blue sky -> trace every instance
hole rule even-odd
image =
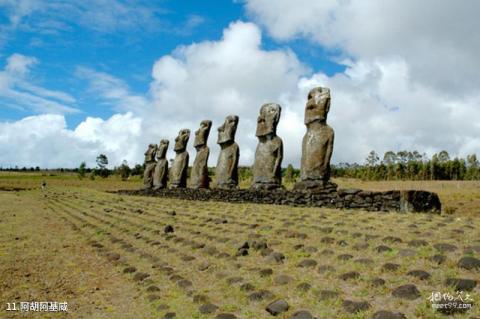
[[[88,116],[107,118],[116,112],[115,106],[107,105],[88,90],[88,83],[76,76],[76,68],[80,66],[107,73],[126,82],[132,91],[137,94],[146,94],[151,80],[151,68],[156,59],[171,52],[178,46],[221,38],[223,30],[233,21],[240,20],[246,21],[250,20],[241,2],[237,1],[141,1],[137,3],[153,12],[149,21],[136,21],[130,26],[124,28],[111,23],[94,27],[88,26],[88,22],[80,22],[74,17],[63,16],[58,12],[44,12],[26,17],[22,23],[26,25],[9,33],[1,51],[1,56],[5,58],[15,53],[34,57],[39,61],[30,72],[36,82],[49,89],[68,93],[76,99],[74,106],[82,112],[67,114],[66,119],[69,128],[74,128]],[[261,45],[267,50],[288,47],[297,55],[301,61],[314,69],[321,69],[328,74],[343,71],[344,67],[332,61],[322,47],[312,43],[306,39],[294,39],[290,41],[277,41],[265,34]],[[13,107],[7,108],[1,107],[0,112],[0,121],[14,121],[36,113],[28,109],[20,110]],[[1,10],[1,23],[5,25],[9,23],[9,10]],[[52,27],[37,28],[38,24],[46,22],[52,23]],[[2,69],[7,61],[2,58]]]
[[[241,150],[240,165],[252,165],[257,141],[254,132],[259,108],[263,103],[276,102],[282,104],[282,116],[277,133],[283,139],[285,152],[284,164],[300,165],[301,141],[304,134],[303,116],[307,92],[316,85],[330,87],[333,103],[327,120],[336,132],[333,162],[363,162],[372,149],[381,154],[387,151],[414,150],[430,155],[445,149],[454,157],[480,152],[480,98],[479,21],[480,1],[468,0],[460,5],[448,0],[385,0],[335,0],[151,1],[129,0],[0,0],[0,166],[77,167],[82,160],[92,167],[99,152],[107,154],[113,167],[126,159],[130,164],[141,163],[145,146],[165,138],[173,140],[180,129],[187,128],[194,132],[202,119],[210,119],[217,128],[230,113],[241,116],[236,138]],[[214,132],[209,141],[211,148],[210,165],[215,165],[218,149]],[[455,24],[444,22],[447,15]]]

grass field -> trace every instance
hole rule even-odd
[[[290,318],[303,309],[318,318],[371,318],[379,309],[402,313],[408,318],[448,318],[432,309],[428,298],[434,291],[458,296],[450,279],[470,279],[477,283],[475,287],[464,287],[474,302],[473,308],[465,313],[454,314],[452,318],[479,318],[480,268],[461,266],[467,261],[477,261],[480,255],[480,182],[364,182],[353,180],[336,180],[340,187],[354,187],[373,190],[417,188],[438,192],[446,210],[442,215],[378,213],[349,210],[206,202],[115,195],[104,191],[141,187],[140,179],[125,181],[115,179],[79,180],[75,175],[0,174],[0,298],[3,303],[0,318],[36,317],[35,318],[228,318],[228,313],[240,318],[274,318],[265,308],[273,301],[285,300],[289,309],[279,314],[278,318]],[[7,302],[48,301],[68,302],[68,313],[25,313],[6,311]],[[45,191],[39,187],[44,179],[48,185]],[[287,308],[285,303],[278,303],[279,308]]]

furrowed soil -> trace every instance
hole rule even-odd
[[[42,177],[33,180],[11,177],[0,179],[0,299],[2,303],[0,318],[229,318],[227,313],[239,318],[273,318],[272,311],[280,318],[293,318],[302,309],[317,318],[370,318],[380,310],[402,313],[408,318],[479,318],[480,242],[480,206],[473,206],[469,212],[437,215],[387,213],[265,205],[186,201],[173,199],[115,195],[103,191],[139,187],[139,183],[102,180],[94,181],[49,178],[45,191],[38,187]],[[462,288],[464,300],[467,294],[474,304],[471,310],[447,316],[432,309],[429,298],[435,291],[457,296],[458,279],[469,279]],[[68,303],[68,313],[7,311],[7,302],[54,301]],[[478,188],[471,187],[468,198],[478,197]],[[457,203],[453,197],[448,204],[454,207]]]

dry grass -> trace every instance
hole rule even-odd
[[[466,255],[480,257],[480,215],[459,210],[453,215],[400,214],[266,205],[218,203],[113,195],[101,190],[133,188],[140,186],[140,180],[125,182],[114,180],[80,181],[74,176],[33,176],[29,178],[1,175],[0,187],[37,188],[29,191],[0,192],[0,297],[3,302],[34,300],[68,301],[70,318],[162,318],[166,313],[175,312],[177,318],[213,318],[221,312],[233,313],[239,318],[272,318],[264,309],[270,301],[281,298],[289,302],[290,308],[281,318],[289,318],[297,310],[306,309],[319,318],[371,318],[374,312],[382,309],[402,312],[409,318],[443,318],[430,308],[427,298],[434,291],[453,292],[453,288],[446,286],[445,279],[452,277],[479,279],[479,270],[467,270],[457,266],[458,260]],[[454,184],[441,182],[422,185],[415,183],[364,183],[356,181],[336,181],[343,187],[359,187],[367,189],[420,188],[438,191],[443,201],[450,200],[452,205],[478,195],[478,184],[466,183],[456,193]],[[285,260],[279,264],[263,256],[267,251],[250,248],[247,256],[236,256],[237,250],[245,241],[266,242],[268,248],[285,255]],[[404,284],[414,284],[422,295],[413,301],[392,297],[393,289]],[[340,305],[345,299],[369,302],[370,309],[351,315]],[[266,289],[274,296],[260,301],[250,301],[249,294]],[[426,270],[432,276],[424,281],[408,275],[409,270]],[[198,307],[209,302],[219,307],[213,314],[201,314]],[[457,248],[443,253],[433,246],[439,243],[449,243]],[[335,291],[338,295],[331,299],[321,300],[321,290]],[[454,318],[467,318],[480,315],[477,305],[467,313]],[[360,273],[357,279],[343,280],[339,276],[352,271]],[[438,254],[446,256],[445,263],[437,264],[429,258]],[[386,271],[381,268],[387,263],[399,264],[396,271]],[[375,278],[385,279],[385,286],[374,287],[370,282]],[[305,259],[315,260],[314,267],[297,267]],[[289,283],[280,284],[276,281],[280,275],[288,275]],[[479,285],[470,294],[479,304]],[[387,245],[392,250],[379,253],[375,248],[381,245]],[[47,181],[47,191],[37,189],[43,178]],[[307,292],[297,288],[303,282],[312,286]],[[412,240],[424,240],[425,246],[412,246]],[[241,286],[248,283],[254,287],[252,291],[241,290]],[[167,225],[173,226],[175,232],[166,234],[164,230]],[[19,317],[6,312],[3,308],[0,317]],[[142,281],[134,278],[141,273],[150,275]],[[265,269],[271,269],[272,275],[261,275]],[[320,272],[326,266],[331,266],[330,271]],[[126,269],[135,270],[125,274]]]

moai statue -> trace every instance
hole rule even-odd
[[[209,152],[209,147],[207,146],[207,142],[211,127],[212,122],[208,120],[205,120],[200,123],[200,127],[195,133],[194,146],[197,152],[193,165],[191,173],[191,187],[196,189],[201,188],[209,188],[208,164]]]
[[[273,190],[281,187],[281,164],[283,157],[283,143],[280,137],[276,136],[276,130],[281,114],[281,105],[273,103],[263,104],[260,110],[260,114],[257,121],[256,135],[259,140],[255,154],[255,160],[253,168],[253,183],[251,187],[254,189]]]
[[[331,100],[329,88],[318,87],[313,89],[309,92],[305,110],[305,117],[304,122],[307,127],[307,131],[303,139],[302,147],[301,168],[301,181],[296,184],[294,189],[299,190],[320,191],[325,190],[336,189],[337,185],[330,181],[330,162],[333,150],[334,138],[334,131],[326,122]]]
[[[175,140],[174,150],[176,154],[172,167],[171,172],[171,188],[186,188],[187,176],[188,165],[189,159],[189,155],[186,149],[187,145],[190,135],[190,130],[186,129],[181,129],[179,133]]]
[[[155,158],[155,154],[157,150],[157,148],[156,144],[149,144],[147,151],[144,153],[145,157],[145,161],[144,180],[143,178],[144,183],[144,187],[145,189],[149,189],[153,187],[153,174],[156,164]]]
[[[222,189],[233,189],[238,187],[238,163],[240,154],[238,145],[234,141],[236,131],[239,119],[237,115],[231,115],[226,117],[224,124],[218,128],[218,138],[217,143],[220,145],[221,149],[218,159],[215,175],[216,179],[216,187]]]
[[[165,139],[162,139],[157,149],[156,154],[157,161],[153,175],[153,185],[155,190],[165,188],[167,187],[168,173],[168,160],[166,159],[166,155],[169,145],[169,141]]]

